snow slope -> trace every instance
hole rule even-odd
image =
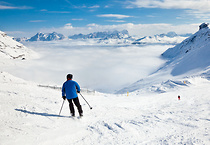
[[[7,36],[7,34],[1,31],[0,32],[0,56],[1,58],[18,59],[24,59],[33,58],[35,54],[36,53],[31,50],[25,47],[25,46],[18,42],[13,40],[11,37]]]
[[[31,39],[24,40],[27,41],[49,41],[58,40],[62,40],[66,38],[63,34],[59,34],[55,32],[51,33],[44,33],[40,32],[38,33],[30,38]]]
[[[206,78],[199,76],[185,78],[185,82],[179,81],[166,81],[164,88],[170,88],[163,93],[154,93],[150,91],[146,91],[143,93],[137,91],[132,93],[126,94],[105,94],[96,92],[94,93],[88,93],[82,90],[83,95],[93,108],[91,111],[83,99],[79,96],[85,116],[81,119],[69,117],[68,103],[65,101],[61,116],[57,117],[62,103],[61,90],[41,86],[35,83],[26,81],[11,75],[1,69],[0,72],[0,137],[0,145],[21,145],[25,144],[36,145],[70,145],[85,145],[90,144],[94,145],[103,144],[155,144],[159,145],[174,144],[197,144],[208,145],[210,142],[210,101],[209,94],[210,82]],[[149,77],[151,82],[147,84],[151,86],[155,83],[155,77]],[[210,74],[207,69],[201,74],[208,76]],[[11,59],[0,59],[1,62],[6,63]],[[181,100],[176,99],[179,94],[181,96]],[[172,88],[173,84],[181,86]],[[0,63],[1,68],[5,66]],[[166,69],[165,74],[169,73]],[[159,74],[163,75],[163,72]]]
[[[210,58],[209,60],[210,52],[210,30],[207,26],[206,28],[201,29],[193,35],[178,45],[174,47],[169,49],[162,54],[163,57],[171,59],[170,60],[172,65],[176,64],[172,70],[171,74],[175,76],[178,75],[185,74],[183,73],[188,72],[194,70],[199,71],[197,70],[202,70],[209,66],[210,64]]]
[[[210,142],[210,107],[210,103],[209,92],[210,82],[205,79],[201,78],[190,79],[191,85],[176,90],[176,91],[159,94],[149,94],[140,95],[133,93],[128,96],[124,95],[102,94],[101,93],[89,94],[82,92],[83,95],[93,107],[91,111],[80,96],[80,101],[84,111],[84,116],[82,119],[72,118],[69,117],[70,113],[66,101],[60,117],[58,115],[62,102],[60,90],[56,90],[48,88],[40,87],[36,84],[24,81],[5,72],[0,72],[0,102],[1,106],[0,113],[0,126],[1,130],[0,137],[0,144],[5,145],[20,145],[24,144],[37,145],[55,145],[59,144],[66,145],[83,145],[91,144],[95,145],[102,144],[201,144],[208,145]],[[181,100],[177,100],[177,95],[181,95]]]

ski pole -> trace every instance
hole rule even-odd
[[[79,93],[88,105],[91,110],[92,108],[86,100],[81,93]]]
[[[60,116],[61,111],[63,107],[65,101],[64,99],[60,110],[59,115]]]

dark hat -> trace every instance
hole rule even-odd
[[[68,74],[67,77],[67,79],[72,79],[73,77],[73,75],[72,74]]]

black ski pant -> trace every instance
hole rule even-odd
[[[73,99],[68,99],[71,116],[72,114],[74,117],[75,113],[75,112],[73,103],[73,101],[76,106],[78,110],[80,117],[82,115],[83,111],[79,101],[79,98],[78,97]]]

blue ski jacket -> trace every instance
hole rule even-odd
[[[68,80],[63,84],[62,89],[62,96],[66,96],[67,99],[71,99],[79,97],[77,95],[77,91],[80,91],[80,87],[78,83],[72,80]]]

